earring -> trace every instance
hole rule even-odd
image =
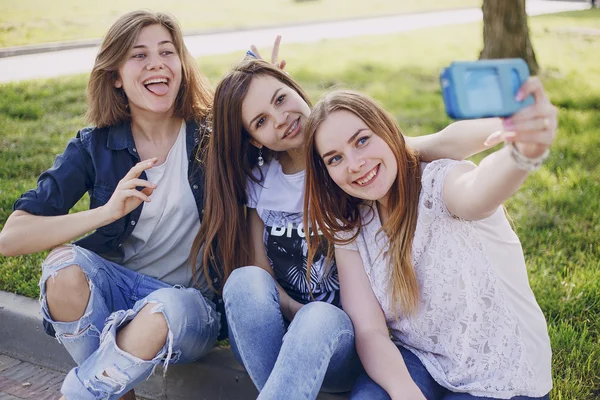
[[[264,164],[264,160],[262,156],[262,148],[259,148],[257,163],[258,163],[258,166],[263,166]]]

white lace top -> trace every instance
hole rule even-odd
[[[396,319],[388,297],[387,236],[379,231],[381,223],[375,206],[363,208],[364,225],[356,241],[343,247],[359,251],[374,292],[383,310],[394,341],[398,342],[416,354],[434,379],[441,385],[454,392],[467,392],[473,395],[497,398],[510,398],[514,396],[542,397],[551,390],[551,349],[545,319],[529,286],[522,248],[501,207],[491,216],[481,221],[465,221],[452,216],[445,206],[442,195],[443,184],[448,170],[460,162],[449,160],[439,160],[424,165],[417,226],[413,246],[412,260],[415,268],[420,290],[419,309],[413,318],[404,318],[399,311]]]

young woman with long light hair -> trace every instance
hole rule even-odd
[[[314,108],[306,125],[306,166],[305,225],[319,228],[325,240],[334,245],[343,305],[354,325],[357,350],[367,375],[362,375],[351,399],[420,399],[435,400],[496,398],[509,399],[547,399],[551,386],[551,352],[545,319],[529,286],[522,248],[505,215],[502,203],[520,187],[530,172],[539,167],[547,155],[556,131],[556,110],[550,103],[539,80],[532,78],[520,88],[520,97],[534,96],[536,102],[505,121],[506,138],[511,144],[483,159],[479,165],[445,159],[422,164],[390,115],[372,99],[356,92],[338,91],[326,95]],[[317,250],[317,237],[309,245],[309,259]]]

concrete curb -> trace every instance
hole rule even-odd
[[[237,362],[229,349],[216,347],[204,358],[200,362],[184,365],[170,365],[167,376],[163,377],[162,369],[158,368],[154,375],[136,388],[136,393],[145,398],[152,400],[167,399],[176,400],[193,398],[199,400],[246,400],[255,399],[258,393],[248,375]],[[46,334],[42,328],[39,304],[36,300],[15,294],[0,291],[0,354],[5,354],[11,357],[65,373],[75,366],[67,351],[54,339]],[[347,399],[345,395],[323,394],[318,396],[318,400],[336,400]]]

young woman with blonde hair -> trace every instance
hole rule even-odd
[[[416,153],[406,142],[394,120],[374,100],[355,92],[339,91],[326,95],[315,107],[306,125],[307,184],[305,202],[306,225],[320,228],[325,239],[334,244],[343,304],[354,325],[357,350],[366,372],[353,392],[352,399],[413,399],[442,400],[499,398],[506,399],[547,399],[551,386],[551,352],[545,319],[529,286],[522,248],[505,215],[502,203],[520,188],[531,170],[539,168],[556,133],[556,110],[550,103],[539,80],[532,78],[520,88],[521,99],[533,94],[536,103],[504,121],[506,135],[509,145],[483,159],[480,165],[445,159],[420,164]],[[317,251],[314,239],[310,244],[309,257]]]
[[[310,113],[310,101],[298,84],[278,67],[259,60],[247,60],[236,66],[219,84],[215,92],[213,130],[203,159],[206,173],[206,195],[204,220],[194,244],[193,255],[197,254],[205,266],[215,259],[224,284],[223,294],[232,348],[237,358],[245,367],[263,399],[296,398],[315,398],[320,389],[331,392],[343,392],[352,388],[361,369],[354,347],[354,333],[351,321],[341,308],[337,267],[321,253],[315,256],[310,279],[306,277],[306,237],[311,234],[303,228],[304,164],[305,125]],[[485,137],[502,127],[498,119],[453,124],[438,134],[417,138],[408,138],[427,160],[445,156],[464,157],[482,149]]]
[[[78,365],[66,375],[61,391],[67,399],[117,399],[150,375],[158,364],[184,363],[199,359],[212,348],[219,331],[219,314],[215,311],[214,295],[201,275],[197,289],[192,288],[192,273],[187,262],[194,236],[200,226],[203,204],[203,173],[195,158],[198,146],[208,130],[207,116],[212,103],[212,90],[184,45],[180,27],[170,15],[136,10],[120,17],[109,30],[103,41],[88,83],[88,119],[96,126],[80,130],[50,168],[39,177],[37,188],[27,192],[18,200],[0,235],[0,251],[6,256],[32,253],[52,249],[43,264],[40,285],[43,318],[47,329],[62,343]],[[90,197],[90,210],[73,213],[68,212],[87,191]]]

